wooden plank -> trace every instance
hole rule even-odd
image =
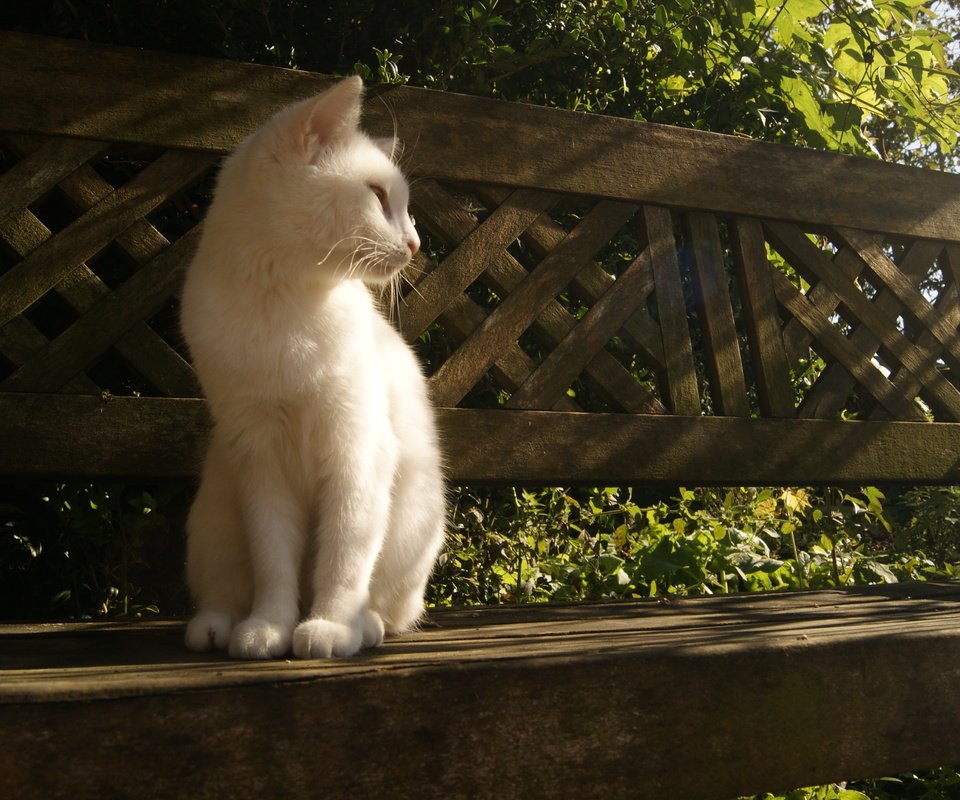
[[[376,134],[393,135],[395,121],[402,139],[416,144],[415,168],[417,176],[531,187],[645,203],[833,225],[960,241],[960,176],[685,129],[398,86],[372,89],[366,109],[367,126]],[[244,64],[2,32],[0,48],[0,129],[147,143],[225,152],[285,104],[320,92],[333,81],[329,76]]]
[[[84,214],[60,233],[32,252],[17,265],[0,276],[0,326],[28,307],[67,276],[73,270],[105,246],[128,226],[154,209],[167,199],[171,193],[193,181],[212,166],[216,159],[207,154],[171,152],[164,155],[125,185]]]
[[[451,484],[604,485],[651,484],[674,485],[863,485],[889,482],[954,484],[960,482],[960,428],[957,424],[765,419],[495,410],[438,409],[438,420]],[[199,467],[209,423],[204,401],[191,399],[137,398],[0,393],[0,477],[194,477]]]
[[[642,211],[643,231],[647,244],[653,269],[657,312],[660,323],[665,365],[664,378],[670,408],[674,414],[697,415],[701,413],[699,392],[686,313],[686,303],[681,282],[671,215],[666,209],[643,205]]]
[[[151,798],[263,797],[264,787],[282,785],[291,796],[338,798],[395,798],[504,797],[591,797],[714,800],[805,785],[930,768],[960,759],[960,739],[955,734],[960,703],[960,597],[956,584],[912,585],[803,593],[658,600],[583,606],[471,609],[433,612],[431,627],[385,643],[380,649],[346,660],[242,662],[184,651],[181,622],[10,627],[0,629],[0,733],[11,768],[0,770],[0,795],[88,800],[116,795],[117,786],[149,786]],[[770,708],[791,719],[790,758],[783,759],[783,738],[769,735]],[[710,764],[710,769],[678,769],[677,752],[690,764]],[[842,707],[845,725],[824,725]],[[84,731],[63,747],[62,731]],[[848,747],[850,731],[857,731],[858,747]]]
[[[773,276],[777,300],[794,318],[808,329],[816,342],[818,350],[824,358],[838,361],[851,373],[859,384],[896,419],[922,421],[926,418],[917,405],[901,394],[878,368],[863,356],[862,352],[845,337],[822,311],[812,303],[782,274],[775,272]]]
[[[960,411],[960,391],[943,376],[926,353],[903,336],[897,328],[894,320],[884,314],[860,292],[858,288],[833,269],[820,250],[811,243],[799,229],[789,224],[769,221],[764,223],[772,238],[773,244],[795,269],[810,280],[820,280],[834,292],[852,316],[872,331],[886,349],[926,387],[942,407],[947,408],[955,419]]]
[[[664,359],[659,325],[652,320],[646,309],[639,309],[625,322],[623,334],[629,345],[637,350],[647,365],[660,374],[664,368]],[[604,268],[595,263],[585,265],[570,283],[576,294],[594,303],[607,290],[614,279]],[[546,216],[541,216],[523,235],[522,240],[541,258],[551,251],[566,235],[566,231]],[[473,189],[486,202],[499,203],[509,193],[507,189],[489,186],[478,186]]]
[[[618,331],[648,294],[645,290],[652,282],[652,266],[649,253],[644,251],[617,279],[548,355],[523,385],[513,394],[505,405],[509,408],[549,409]]]
[[[683,216],[684,233],[691,251],[697,311],[702,327],[705,349],[705,359],[709,375],[715,413],[728,416],[750,416],[750,411],[738,337],[736,329],[717,223],[714,216],[698,212],[691,212]]]
[[[636,212],[636,207],[618,203],[602,202],[588,213],[562,243],[553,249],[515,290],[495,308],[480,327],[430,377],[429,382],[435,401],[440,405],[456,405],[485,373],[497,355],[509,342],[516,341],[581,268]]]
[[[767,258],[762,227],[758,221],[741,218],[732,221],[733,249],[751,352],[751,360],[761,412],[764,416],[791,417],[795,415],[795,400],[781,331],[773,282],[773,270]]]
[[[137,272],[117,289],[104,297],[76,322],[0,384],[0,391],[58,392],[64,384],[89,367],[127,331],[137,323],[159,311],[181,285],[183,275],[199,241],[201,226],[196,226]]]
[[[21,160],[0,176],[0,223],[5,222],[8,217],[33,203],[56,185],[61,180],[90,160],[98,157],[107,151],[111,145],[103,142],[80,140],[65,140],[60,142],[49,141],[34,152]]]
[[[659,413],[664,410],[658,399],[638,384],[632,375],[609,353],[599,351],[585,366],[586,377],[596,391],[615,408],[637,413]],[[457,199],[434,182],[426,181],[417,185],[417,208],[426,211],[431,231],[447,244],[462,243],[478,226],[477,218],[460,207]],[[480,279],[500,297],[506,297],[528,277],[528,271],[506,250],[497,249],[487,255]],[[534,321],[531,327],[537,337],[553,347],[560,342],[578,322],[559,302],[551,299]],[[537,245],[546,245],[542,257],[562,241],[566,234],[543,213],[525,231],[522,238],[531,237]],[[522,352],[517,342],[504,342],[504,348],[491,366],[498,368],[505,353]],[[510,195],[489,190],[480,194],[488,198],[492,206],[505,202]],[[507,387],[512,391],[522,384],[535,368],[535,363],[527,357],[531,367]],[[605,288],[613,281],[598,265],[587,264],[581,273],[593,267],[608,278]],[[461,337],[466,339],[479,325],[482,319]],[[441,316],[441,321],[448,321],[449,306]],[[413,330],[404,329],[408,339],[418,325],[412,325]],[[557,401],[563,406],[570,405],[562,398]],[[462,305],[457,297],[451,303]]]
[[[960,370],[960,332],[941,317],[918,289],[883,252],[878,244],[861,231],[841,227],[836,230],[843,241],[855,249],[869,271],[900,303],[906,316],[929,332],[942,347],[941,357],[956,370]]]
[[[469,287],[485,269],[490,260],[516,240],[525,229],[542,213],[559,199],[548,193],[535,190],[518,190],[457,245],[443,260],[443,268],[433,270],[416,284],[417,291],[410,296],[405,309],[404,332],[408,340],[419,335],[436,320],[451,301]],[[426,203],[428,196],[425,187],[416,207],[422,213],[428,210]],[[443,231],[442,218],[438,218],[437,225]],[[452,213],[444,210],[444,217]]]
[[[801,413],[814,412],[816,416],[831,418],[840,411],[856,384],[853,376],[838,363],[834,362],[827,366],[804,401]],[[908,277],[913,286],[917,286],[927,273],[942,249],[942,244],[919,239],[911,245],[898,268]],[[870,359],[875,355],[881,343],[867,326],[860,324],[855,326],[848,338]],[[881,289],[873,299],[874,305],[886,316],[896,316],[899,312],[899,303],[889,290]],[[844,249],[843,254],[844,260],[856,259],[854,255]],[[915,396],[919,388],[912,392],[903,392],[904,386],[899,386],[906,397]],[[917,343],[923,350],[930,350]]]
[[[196,477],[199,473],[210,423],[205,401],[199,399],[133,398],[93,395],[53,395],[0,392],[0,475],[7,477],[108,477],[141,478]]]
[[[113,347],[160,392],[169,396],[199,396],[199,385],[191,366],[144,322],[140,321],[121,335]],[[82,263],[53,289],[81,315],[110,293],[109,289],[91,269]],[[105,181],[90,166],[81,166],[57,186],[81,212],[90,209],[113,192],[115,188]],[[140,219],[116,237],[115,244],[134,261],[142,265],[170,245],[168,241],[147,221]],[[0,223],[0,234],[22,258],[52,236],[51,232],[27,209],[19,215]],[[11,136],[7,139],[19,153],[34,153],[45,146],[44,140],[35,137]],[[54,140],[59,146],[68,140]],[[16,361],[21,365],[28,359]]]

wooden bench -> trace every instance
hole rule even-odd
[[[414,209],[425,243],[399,314],[401,328],[427,361],[453,483],[803,485],[960,482],[960,177],[710,134],[400,87],[371,90],[365,126],[389,135],[396,120],[415,185]],[[548,797],[713,798],[960,763],[960,585],[947,583],[607,604],[437,611],[425,629],[345,661],[241,663],[184,651],[179,621],[8,625],[0,628],[0,797]],[[5,478],[189,479],[195,474],[209,423],[176,331],[176,291],[199,232],[203,193],[192,188],[214,174],[219,157],[278,108],[330,84],[320,75],[0,33],[0,129],[10,166],[0,177],[0,471]],[[821,358],[802,392],[790,373]]]

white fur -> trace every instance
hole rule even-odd
[[[247,139],[224,164],[196,256],[188,271],[182,302],[182,327],[215,422],[198,494],[188,519],[187,577],[199,609],[187,628],[186,644],[193,649],[225,648],[236,658],[270,658],[292,652],[301,658],[347,656],[415,625],[423,610],[423,590],[442,542],[445,513],[440,458],[423,376],[410,349],[376,309],[366,284],[389,283],[420,246],[407,210],[408,187],[386,148],[358,130],[362,83],[352,77],[321,95],[284,111]]]

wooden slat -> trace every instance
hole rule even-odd
[[[940,262],[946,283],[935,303],[935,308],[951,326],[960,327],[960,246],[950,245],[945,248]],[[920,392],[922,387],[909,371],[902,367],[895,371],[891,378],[892,382],[907,396],[912,396]],[[916,344],[927,351],[934,358],[939,356],[940,350],[937,342],[929,332],[921,331],[918,335]],[[882,418],[882,409],[874,409],[870,418],[877,419]]]
[[[764,416],[790,417],[795,415],[794,398],[778,315],[771,267],[767,258],[762,228],[759,221],[737,218],[732,223],[734,257],[745,315],[753,369],[761,412]]]
[[[664,376],[670,409],[676,414],[700,415],[699,389],[694,365],[684,295],[680,277],[671,214],[665,209],[645,205],[642,210],[643,231],[648,247],[653,270],[657,309],[662,336],[665,367]]]
[[[491,370],[498,385],[512,392],[524,382],[536,367],[537,362],[525,352],[517,343],[513,342],[499,353],[491,366]],[[486,313],[464,294],[455,297],[440,316],[440,322],[444,329],[459,339],[465,339],[481,326],[486,318]],[[562,397],[554,407],[558,410],[575,411],[580,409],[570,397]]]
[[[659,325],[652,320],[646,309],[640,309],[627,320],[622,333],[629,346],[639,351],[645,363],[658,373],[664,370],[664,359]],[[522,239],[541,259],[566,237],[566,231],[546,216],[541,216],[523,235]],[[586,264],[570,283],[576,294],[593,303],[608,289],[614,278],[597,263]],[[490,186],[479,186],[474,189],[483,200],[498,204],[510,190]]]
[[[549,485],[685,484],[690,485],[867,485],[892,481],[923,484],[960,483],[960,425],[939,423],[857,422],[620,414],[590,414],[534,411],[439,409],[438,418],[450,482]],[[138,398],[0,393],[0,477],[196,477],[209,424],[204,401],[191,399]]]
[[[72,378],[92,365],[125,332],[138,322],[158,312],[181,284],[183,275],[199,240],[201,226],[197,226],[157,256],[114,291],[106,296],[74,324],[0,384],[0,391],[57,391]]]
[[[702,326],[705,349],[705,359],[709,375],[715,413],[728,416],[749,416],[750,412],[739,344],[716,219],[712,215],[696,212],[683,215],[684,233],[691,251],[697,310]]]
[[[517,340],[521,335],[583,266],[636,212],[635,207],[617,203],[603,202],[590,211],[565,240],[551,251],[518,287],[495,308],[480,327],[447,359],[431,377],[429,382],[434,399],[440,405],[456,405],[485,373],[497,355],[507,343]]]
[[[949,410],[953,418],[960,418],[960,390],[947,381],[927,354],[904,337],[896,327],[895,321],[886,316],[877,308],[852,284],[834,270],[818,248],[813,245],[796,227],[785,223],[767,222],[766,226],[778,251],[790,262],[792,266],[811,280],[820,280],[830,288],[854,317],[873,332],[887,350],[927,388],[941,406]]]
[[[808,410],[816,410],[816,416],[830,418],[840,411],[856,384],[853,376],[835,361],[826,367],[809,394],[804,399],[801,415]],[[898,267],[916,287],[927,273],[942,249],[942,243],[920,240],[912,244]],[[871,359],[882,344],[866,326],[857,324],[848,338],[864,353],[864,357]],[[873,300],[874,305],[884,314],[895,318],[899,312],[899,303],[889,291],[881,289]],[[845,260],[856,258],[850,252],[843,251]],[[905,396],[912,397],[914,393],[904,392]]]
[[[928,331],[942,347],[941,357],[956,370],[960,370],[960,332],[940,316],[918,289],[883,252],[879,245],[863,232],[841,227],[836,230],[843,241],[855,249],[873,276],[901,303],[905,315]]]
[[[822,311],[811,303],[784,275],[774,272],[773,276],[777,300],[793,317],[810,331],[822,356],[840,363],[851,373],[859,384],[896,419],[923,421],[925,417],[917,405],[901,394],[878,368],[863,356],[862,352],[845,337]]]
[[[609,353],[598,352],[586,366],[586,377],[594,389],[615,408],[637,413],[661,413],[664,409],[655,396],[639,385],[632,375]],[[431,231],[448,244],[460,243],[478,227],[478,221],[463,209],[458,209],[457,200],[434,182],[421,182],[417,187],[417,208],[423,210],[429,219]],[[488,254],[481,279],[499,296],[506,297],[528,277],[527,270],[507,251],[498,249]],[[530,326],[537,337],[554,347],[577,325],[577,321],[557,300],[550,300]],[[550,246],[544,249],[547,253],[567,235],[543,214],[524,231],[524,238],[532,236],[538,245],[550,239]],[[523,353],[517,342],[506,342],[492,366],[499,369],[501,360],[507,353]],[[536,366],[526,355],[530,368],[521,376],[515,372],[516,380],[511,380],[506,388],[512,391],[523,383]],[[484,193],[492,200],[503,202],[510,194],[491,192]],[[588,263],[581,273],[593,266],[602,273],[602,268]],[[481,318],[462,338],[477,329]],[[447,322],[449,305],[440,318]],[[450,302],[463,306],[458,296]],[[411,330],[404,328],[408,340],[415,327]],[[563,406],[569,406],[563,398],[557,401]]]
[[[788,363],[792,364],[799,360],[809,358],[809,346],[813,340],[811,333],[796,318],[790,318],[781,330]],[[810,286],[804,296],[814,306],[818,313],[826,317],[831,317],[838,312],[839,298],[824,284],[818,282]],[[856,282],[863,270],[862,262],[846,249],[842,249],[835,257],[833,263],[840,273],[852,282]],[[812,414],[816,417],[826,415]]]
[[[18,366],[27,362],[37,353],[49,344],[48,338],[28,320],[24,317],[16,317],[0,328],[0,351],[7,360]],[[100,391],[99,386],[86,375],[79,375],[64,384],[63,390],[74,393],[95,394]]]
[[[170,194],[191,182],[212,166],[215,160],[211,155],[199,153],[172,152],[164,155],[125,185],[88,211],[63,231],[39,247],[18,264],[0,277],[0,326],[20,313],[67,276],[70,272],[105,246],[137,219],[144,216],[168,199]]]
[[[955,584],[926,583],[816,592],[672,599],[576,606],[539,606],[435,611],[429,626],[349,660],[240,662],[183,650],[181,621],[5,627],[0,633],[0,736],[10,768],[0,770],[0,795],[91,800],[118,795],[117,787],[148,787],[151,798],[263,798],[265,785],[282,787],[288,796],[355,800],[368,798],[565,797],[709,800],[932,767],[960,760],[956,723],[960,708],[960,594]],[[784,738],[770,733],[770,708],[790,719],[789,758],[784,758]],[[842,708],[844,725],[823,725]],[[63,731],[83,731],[65,748]],[[678,753],[695,768],[678,768]]]
[[[851,227],[959,241],[960,178],[953,175],[697,131],[402,87],[377,87],[367,104],[366,118],[373,133],[392,136],[396,121],[401,138],[417,147],[413,164],[420,176],[531,187],[645,203]],[[285,104],[317,93],[331,84],[330,76],[237,63],[111,47],[4,32],[0,36],[0,129],[203,149],[225,152]]]
[[[506,404],[507,408],[549,409],[624,324],[649,293],[648,287],[652,284],[652,264],[646,250],[628,267],[586,313],[529,378],[510,398]]]
[[[198,396],[199,386],[191,366],[143,321],[137,321],[114,342],[114,348],[160,392],[170,396]],[[54,288],[81,316],[111,291],[90,268],[82,264]],[[115,188],[99,176],[93,168],[85,164],[59,183],[58,189],[82,212],[88,210],[111,194]],[[124,254],[140,265],[144,264],[169,246],[169,242],[146,220],[140,219],[116,237],[115,243]],[[25,210],[17,217],[10,218],[11,226],[0,221],[0,234],[22,258],[52,236],[50,232],[30,211]],[[11,136],[7,138],[17,152],[31,154],[45,147],[46,142],[35,137]],[[58,146],[67,140],[56,140]]]
[[[34,152],[24,158],[0,176],[0,223],[5,222],[8,217],[33,203],[51,189],[65,177],[92,159],[99,157],[109,149],[109,144],[103,142],[82,140],[50,140]]]
[[[455,297],[467,289],[485,269],[490,260],[507,247],[542,213],[556,202],[557,198],[549,193],[533,190],[517,190],[479,226],[461,240],[457,247],[444,258],[443,268],[432,271],[416,284],[416,292],[409,296],[405,310],[404,331],[408,339],[417,337],[434,322]],[[424,204],[429,195],[423,190],[417,208],[422,212],[430,208]]]
[[[612,408],[634,413],[664,413],[666,409],[659,400],[637,382],[636,378],[610,353],[601,349],[585,367],[583,376],[591,389],[603,398]],[[644,309],[637,309],[625,322],[621,334],[627,347],[638,353],[641,361],[658,375],[663,375],[664,361],[659,327]],[[559,342],[576,324],[576,319],[558,302],[551,300],[534,323],[533,329],[537,336],[552,344]],[[541,215],[524,233],[521,239],[536,256],[544,257],[566,237],[566,231],[546,215]],[[588,262],[572,279],[570,286],[575,295],[593,303],[607,291],[615,279],[596,262]],[[487,274],[495,286],[499,285],[503,294],[509,293],[526,275],[507,253],[505,258],[494,262]],[[508,193],[507,189],[479,185],[473,189],[484,202],[499,204]]]

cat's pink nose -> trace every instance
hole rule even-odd
[[[419,249],[419,241],[411,238],[407,242],[407,247],[409,251],[411,258],[416,255]]]

